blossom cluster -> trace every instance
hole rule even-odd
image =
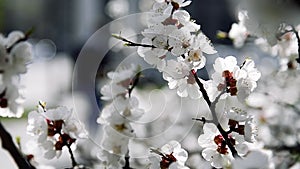
[[[148,24],[146,29],[142,31],[143,38],[140,43],[134,43],[119,36],[115,37],[126,42],[126,46],[136,46],[138,54],[149,64],[156,68],[167,82],[170,89],[176,89],[175,98],[183,97],[181,104],[185,104],[185,108],[179,110],[177,105],[173,103],[170,95],[168,104],[174,104],[171,109],[162,110],[163,114],[168,111],[173,115],[166,115],[161,118],[163,122],[175,121],[174,114],[181,113],[184,119],[180,119],[178,123],[174,122],[172,128],[165,130],[165,124],[150,128],[158,123],[154,122],[143,126],[148,129],[140,129],[135,123],[144,117],[148,118],[158,115],[145,115],[145,110],[141,108],[143,103],[136,92],[132,92],[137,85],[141,74],[140,68],[133,64],[125,66],[108,73],[109,82],[100,89],[101,100],[109,102],[103,107],[96,122],[101,125],[101,140],[99,146],[98,158],[100,162],[99,167],[110,169],[132,168],[129,163],[134,162],[141,168],[156,169],[187,169],[193,167],[187,157],[198,155],[201,159],[197,162],[206,163],[214,168],[275,168],[271,159],[273,155],[280,160],[280,155],[263,149],[276,147],[281,151],[288,152],[289,160],[283,161],[277,168],[283,168],[293,160],[294,148],[299,149],[300,135],[300,123],[299,119],[300,101],[299,87],[300,77],[295,65],[298,55],[299,27],[296,27],[298,20],[284,20],[297,10],[285,11],[290,5],[290,1],[285,2],[289,4],[279,11],[283,16],[273,16],[274,11],[270,10],[266,15],[261,10],[271,4],[272,9],[278,9],[277,2],[286,3],[280,0],[273,4],[268,0],[242,1],[239,13],[239,23],[234,23],[228,35],[236,47],[242,47],[248,38],[252,36],[260,37],[254,41],[265,50],[275,55],[280,55],[283,63],[288,67],[281,72],[277,72],[265,80],[261,86],[256,84],[262,75],[251,58],[245,58],[243,62],[239,62],[235,56],[217,57],[213,65],[214,70],[209,80],[204,80],[198,77],[197,71],[205,67],[207,55],[217,54],[210,41],[200,29],[200,25],[196,24],[187,11],[183,9],[192,2],[188,0],[156,0],[148,16]],[[61,155],[63,148],[68,148],[74,168],[79,167],[75,161],[72,150],[79,139],[88,137],[87,133],[79,120],[75,118],[72,110],[62,106],[47,110],[45,102],[40,102],[37,110],[29,113],[28,120],[27,132],[34,137],[38,147],[42,149],[45,158],[52,159]],[[18,84],[19,75],[26,72],[26,65],[31,59],[31,46],[26,41],[27,36],[19,32],[13,32],[6,38],[0,35],[0,72],[1,76],[0,107],[0,116],[20,116],[22,111],[19,105],[20,92]],[[167,132],[174,128],[179,130],[172,133],[163,134],[154,139],[161,140],[164,145],[160,148],[149,148],[153,142],[150,138],[152,133],[143,133],[146,140],[135,140],[139,133],[151,130],[156,133],[158,129]],[[148,150],[148,158],[143,161],[131,157],[134,145],[137,149]],[[190,134],[181,128],[193,119],[202,123],[195,125],[196,133],[189,129]],[[182,138],[182,144],[176,139],[168,137],[178,135],[186,136],[193,135],[190,139]],[[192,111],[202,111],[199,118],[194,117]],[[207,105],[208,114],[204,113],[203,102]],[[154,111],[158,111],[159,106],[155,105]],[[162,101],[157,96],[157,102]],[[260,128],[259,132],[257,128],[257,122]],[[192,141],[199,144],[192,145]],[[272,22],[264,22],[272,19]],[[188,156],[189,151],[193,152]],[[261,6],[257,5],[261,1]],[[198,105],[200,109],[196,110]],[[138,142],[139,146],[134,144]]]
[[[216,58],[214,65],[215,73],[212,74],[212,80],[204,82],[206,90],[211,101],[215,102],[217,105],[210,107],[213,114],[214,110],[218,119],[217,125],[214,121],[217,119],[213,119],[212,123],[204,123],[203,130],[204,133],[199,136],[198,141],[199,145],[205,149],[202,152],[204,159],[211,162],[211,165],[217,168],[221,168],[230,165],[235,155],[243,156],[249,151],[246,142],[251,143],[255,140],[256,130],[253,118],[245,109],[245,100],[256,87],[256,82],[260,77],[260,72],[255,67],[253,60],[247,58],[241,66],[238,66],[236,58],[232,56],[228,56],[224,58]],[[236,149],[237,153],[236,155],[230,148],[228,142]],[[218,128],[219,124],[226,132],[225,136]]]
[[[231,56],[224,58],[217,58],[214,65],[215,72],[212,76],[212,80],[206,81],[200,79],[197,75],[197,70],[205,66],[205,58],[204,53],[209,54],[214,54],[216,52],[205,35],[200,30],[200,26],[196,24],[192,21],[188,12],[180,8],[189,4],[189,1],[156,1],[153,6],[152,13],[149,17],[148,28],[143,31],[144,38],[141,44],[131,43],[125,40],[128,46],[139,46],[138,51],[139,55],[143,57],[146,62],[154,66],[163,74],[163,78],[168,81],[169,89],[177,89],[177,94],[182,97],[190,96],[193,99],[197,99],[204,95],[204,98],[210,107],[213,119],[208,122],[205,117],[201,120],[204,122],[204,132],[198,139],[199,144],[203,149],[202,154],[205,160],[210,161],[212,166],[219,168],[230,165],[233,157],[244,155],[248,153],[246,142],[254,142],[255,128],[253,124],[253,117],[242,110],[245,100],[256,87],[256,81],[261,77],[260,73],[255,67],[254,61],[247,58],[243,64],[238,65],[235,57]],[[160,168],[168,168],[170,162],[176,162],[175,158],[169,153],[156,153],[161,155]],[[204,90],[201,82],[205,85]],[[222,117],[222,119],[217,118]]]
[[[254,141],[255,129],[253,122],[253,117],[244,110],[245,104],[245,100],[253,90],[257,87],[256,83],[262,74],[256,69],[253,59],[247,58],[242,64],[238,65],[237,60],[234,56],[228,56],[224,58],[218,57],[215,61],[214,65],[215,73],[212,74],[212,80],[205,81],[199,78],[196,71],[204,67],[206,59],[203,53],[212,54],[216,53],[209,40],[201,31],[199,25],[192,21],[188,12],[180,8],[190,4],[190,1],[171,1],[156,1],[153,6],[151,15],[149,16],[148,27],[141,33],[144,35],[141,44],[131,43],[119,37],[120,40],[126,41],[128,46],[138,46],[138,54],[143,57],[146,62],[156,67],[163,77],[168,83],[170,89],[177,89],[177,94],[182,97],[188,97],[194,99],[198,99],[206,94],[208,98],[203,97],[210,107],[213,119],[205,120],[212,117],[203,117],[204,127],[204,133],[199,136],[198,141],[199,145],[203,148],[202,155],[204,159],[210,162],[213,167],[220,168],[230,165],[234,157],[244,155],[249,153],[246,142],[250,143]],[[160,168],[168,168],[170,162],[176,162],[175,158],[172,153],[161,153],[155,152],[161,156]],[[102,98],[111,98],[110,96],[115,96],[114,89],[109,96],[105,96]]]
[[[13,31],[6,37],[0,33],[0,117],[21,117],[23,113],[23,108],[21,105],[23,101],[21,85],[19,84],[20,76],[21,74],[26,73],[27,69],[27,64],[31,61],[32,57],[32,49],[31,44],[27,42],[27,36],[22,33],[23,32],[17,31]]]
[[[257,120],[259,129],[258,138],[263,142],[265,146],[271,149],[274,148],[274,157],[279,157],[285,154],[286,162],[281,161],[282,163],[291,162],[292,161],[291,157],[295,153],[292,151],[296,149],[300,142],[299,131],[300,127],[299,114],[300,101],[299,94],[299,71],[295,70],[288,70],[286,71],[278,72],[268,76],[261,82],[259,87],[257,91],[250,95],[247,101],[249,107],[249,111],[252,111],[255,116],[254,116]],[[283,166],[285,164],[278,164],[279,166]]]
[[[188,153],[182,148],[181,147],[180,143],[174,140],[173,140],[164,145],[159,149],[151,149],[152,152],[156,154],[156,156],[154,157],[150,157],[151,164],[150,169],[159,169],[157,168],[166,169],[168,168],[173,169],[190,169],[184,165],[188,157]]]
[[[257,81],[261,78],[261,73],[257,69],[253,60],[248,58],[240,65],[238,65],[237,60],[234,56],[228,56],[224,58],[217,58],[213,66],[215,71],[212,75],[212,79],[205,82],[205,87],[207,91],[211,101],[214,101],[216,97],[220,94],[225,90],[225,94],[223,95],[221,99],[225,98],[228,96],[236,96],[240,102],[244,103],[244,101],[249,95],[257,86]]]
[[[27,133],[34,137],[39,147],[43,149],[43,153],[45,158],[50,159],[60,156],[64,147],[66,146],[70,149],[72,145],[75,145],[77,139],[83,138],[87,138],[87,133],[80,121],[75,118],[71,110],[69,110],[65,107],[61,106],[53,109],[46,109],[44,102],[40,102],[38,106],[38,110],[31,111],[28,116],[28,120]]]
[[[144,110],[139,108],[138,101],[135,97],[131,95],[131,91],[134,86],[134,81],[136,80],[138,72],[138,66],[132,64],[129,68],[124,68],[120,70],[114,72],[110,72],[107,74],[110,79],[110,82],[101,88],[102,99],[107,101],[111,101],[110,104],[106,105],[103,109],[97,121],[97,122],[103,126],[103,134],[100,147],[103,149],[99,152],[99,157],[102,162],[103,166],[107,168],[121,168],[125,165],[124,160],[126,154],[127,156],[129,151],[128,148],[129,140],[135,136],[135,134],[131,124],[140,118],[144,114]]]
[[[296,64],[295,62],[298,57],[298,47],[297,36],[299,36],[299,20],[295,14],[299,15],[299,8],[295,2],[283,1],[280,0],[275,2],[275,3],[268,0],[261,1],[241,1],[240,6],[238,13],[238,23],[233,23],[231,29],[228,34],[228,37],[233,40],[234,47],[241,48],[249,37],[255,37],[254,43],[258,46],[264,51],[274,56],[280,56],[280,60],[283,70],[286,70],[288,68],[295,68]],[[265,10],[267,7],[268,11]]]
[[[178,0],[170,0],[165,1],[157,0],[154,4],[148,19],[148,27],[141,33],[144,37],[142,40],[142,44],[138,49],[138,54],[148,63],[156,67],[163,74],[163,78],[168,82],[170,89],[177,89],[177,94],[182,97],[186,97],[188,96],[194,99],[200,98],[201,94],[191,71],[193,69],[195,71],[204,67],[206,60],[205,54],[215,54],[216,52],[210,41],[200,30],[200,26],[193,21],[189,13],[181,8],[189,5],[192,1]]]

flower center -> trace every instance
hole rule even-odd
[[[57,120],[53,121],[48,119],[46,119],[48,126],[48,136],[53,136],[58,133],[61,133],[62,127],[62,126],[64,122],[63,120]]]
[[[172,163],[177,161],[177,160],[173,155],[173,151],[171,154],[167,154],[163,156],[162,157],[162,161],[161,159],[160,165],[161,169],[168,169],[171,164]]]
[[[220,134],[216,136],[215,135],[214,141],[217,146],[217,153],[218,151],[221,155],[222,154],[226,155],[228,152],[228,150],[227,145],[225,140],[221,134]],[[235,145],[235,139],[231,137],[233,136],[229,135],[228,136],[228,137],[232,145]]]
[[[222,75],[225,79],[226,88],[226,92],[231,94],[231,96],[236,96],[237,94],[237,85],[236,87],[237,80],[233,78],[233,72],[231,72],[227,70],[225,70]]]
[[[217,146],[217,150],[220,154],[224,154],[224,155],[228,153],[227,149],[228,150],[227,146],[226,148],[226,143],[222,135],[217,135],[216,137],[215,135],[214,141],[218,147]]]

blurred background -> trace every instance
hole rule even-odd
[[[0,0],[0,32],[5,35],[14,30],[20,30],[25,32],[33,28],[34,31],[29,40],[33,45],[34,53],[34,61],[29,65],[29,70],[26,75],[21,77],[21,82],[24,86],[26,90],[25,95],[26,100],[24,105],[27,112],[33,110],[37,104],[39,100],[47,101],[49,107],[60,105],[65,105],[73,108],[76,101],[75,111],[79,117],[86,125],[86,127],[90,133],[95,133],[97,129],[96,119],[102,104],[99,100],[100,96],[99,91],[100,86],[105,83],[105,75],[108,71],[112,71],[118,63],[114,63],[124,57],[118,49],[108,53],[99,66],[96,76],[96,87],[91,89],[87,84],[78,82],[74,86],[74,77],[87,76],[86,72],[81,72],[81,75],[74,74],[74,66],[82,48],[89,38],[98,30],[103,26],[118,18],[131,14],[148,11],[151,9],[153,0],[63,0],[25,0]],[[235,10],[229,1],[211,0],[194,0],[191,5],[185,8],[201,27],[202,31],[210,38],[220,54],[220,56],[235,55],[252,51],[252,46],[237,50],[231,47],[231,41],[227,39],[219,39],[215,37],[218,30],[228,32],[232,23],[236,21]],[[4,124],[14,137],[21,136],[21,142],[24,143],[31,138],[26,133],[27,118],[25,113],[23,119],[1,119]],[[158,72],[146,71],[144,75],[152,78],[145,78],[144,83],[148,82],[153,83],[158,86],[165,84]],[[17,168],[8,154],[2,149],[0,149],[0,158],[5,164],[5,168]],[[99,49],[104,49],[109,48],[109,42],[100,40],[92,47]],[[215,56],[209,57],[207,63],[213,63]],[[97,104],[93,104],[94,97],[98,98]],[[114,27],[110,33],[118,33]],[[273,62],[268,60],[263,62],[270,63],[271,67]],[[204,78],[207,78],[207,73],[203,73]],[[240,60],[241,62],[245,57],[244,55]],[[253,59],[258,59],[254,55]],[[76,79],[80,82],[80,77]]]
[[[58,52],[62,52],[70,54],[75,58],[82,46],[93,33],[107,23],[122,16],[139,12],[148,11],[151,7],[153,0],[84,0],[86,1],[76,0],[70,1],[66,0],[56,1],[46,0],[42,1],[38,0],[30,0],[26,1],[18,0],[0,0],[0,30],[4,33],[17,29],[25,31],[34,28],[34,33],[31,38],[42,39],[51,39],[56,46]],[[234,19],[234,11],[230,9],[227,1],[209,0],[199,0],[191,2],[193,4],[186,8],[190,13],[193,19],[197,20],[197,23],[202,25],[202,30],[213,42],[224,43],[224,41],[220,41],[216,38],[215,34],[217,30],[228,31]]]

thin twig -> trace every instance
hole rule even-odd
[[[143,47],[156,48],[154,45],[142,44],[136,43],[129,40],[119,35],[113,34],[112,35],[113,37],[127,43],[123,44],[126,46],[132,46],[136,47],[139,46]]]
[[[23,41],[26,41],[33,32],[34,30],[34,28],[32,28],[26,32],[23,38],[18,39],[18,40],[11,45],[11,46],[6,49],[8,53],[10,53],[13,47],[19,43]]]
[[[296,59],[297,63],[300,63],[300,38],[298,32],[295,28],[296,27],[292,26],[292,30],[293,32],[296,36],[298,44],[298,58]]]
[[[2,143],[2,147],[8,151],[13,158],[17,165],[20,169],[35,169],[35,167],[31,165],[29,161],[25,158],[15,145],[10,134],[8,133],[0,121],[0,135]]]
[[[132,80],[132,82],[128,89],[128,94],[130,98],[131,96],[131,94],[133,90],[136,86],[138,83],[141,76],[141,71],[139,71],[134,77]]]
[[[78,164],[77,163],[75,159],[74,155],[72,151],[71,146],[70,144],[67,144],[67,147],[71,158],[72,164],[73,168],[74,167]]]
[[[211,102],[205,89],[203,85],[199,79],[197,74],[195,70],[191,70],[192,74],[193,74],[197,84],[199,87],[204,99],[205,99],[205,100],[209,107],[211,106]]]
[[[208,120],[203,117],[201,119],[197,118],[192,118],[192,120],[200,121],[204,123],[202,124],[209,123],[214,123],[213,120]]]
[[[129,157],[129,152],[128,150],[125,156],[125,164],[123,168],[124,169],[132,169],[130,166],[130,160],[129,162],[130,156]]]

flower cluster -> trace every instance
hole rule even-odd
[[[242,117],[246,115],[241,115],[235,112],[230,112],[226,114],[227,127],[228,125],[227,134],[225,135],[220,133],[220,132],[216,125],[211,123],[205,123],[203,127],[203,131],[204,133],[199,136],[198,141],[199,145],[203,148],[202,155],[204,159],[210,162],[213,167],[220,168],[231,165],[234,158],[231,153],[228,144],[228,140],[232,146],[236,149],[238,155],[242,156],[248,153],[249,150],[246,142],[250,143],[254,141],[254,129],[251,116]]]
[[[19,31],[13,31],[6,37],[0,34],[0,90],[0,116],[5,117],[20,117],[23,113],[23,108],[20,104],[24,101],[21,94],[22,92],[21,87],[19,83],[20,74],[26,73],[27,70],[26,65],[31,61],[32,57],[32,48],[30,43],[26,42],[27,38],[28,37]]]
[[[156,67],[163,74],[163,78],[168,82],[170,89],[177,89],[178,96],[185,97],[189,96],[192,98],[197,98],[201,97],[201,93],[191,72],[192,69],[197,70],[204,67],[206,60],[204,54],[215,54],[216,50],[212,46],[209,40],[201,31],[199,25],[192,21],[189,13],[181,8],[189,5],[192,1],[178,0],[165,1],[157,0],[153,6],[152,12],[149,17],[148,22],[148,28],[143,31],[142,33],[144,37],[142,40],[142,45],[139,46],[138,53],[148,63]]]
[[[159,149],[151,149],[152,152],[156,154],[156,156],[152,156],[148,159],[152,162],[151,163],[150,169],[159,169],[157,168],[165,169],[169,169],[167,168],[174,169],[190,169],[184,165],[188,157],[188,153],[182,148],[179,142],[173,140],[163,146]]]
[[[28,123],[27,130],[28,134],[35,136],[37,142],[39,147],[41,147],[44,151],[44,158],[51,159],[55,157],[60,157],[61,153],[64,146],[70,148],[72,144],[73,146],[77,139],[82,138],[87,138],[87,133],[82,125],[73,115],[72,111],[67,109],[66,107],[59,107],[52,109],[46,110],[45,103],[40,102],[39,106],[37,111],[33,111],[29,113],[28,118]]]
[[[245,100],[256,87],[256,82],[260,77],[260,72],[255,67],[253,60],[247,58],[241,66],[238,66],[236,58],[232,56],[228,56],[224,58],[217,58],[214,65],[215,73],[212,74],[212,80],[207,81],[203,81],[204,84],[209,97],[213,104],[211,111],[215,116],[212,121],[204,124],[203,129],[204,133],[199,136],[198,141],[199,145],[203,148],[202,155],[207,161],[210,161],[212,166],[219,168],[230,165],[235,156],[244,156],[248,151],[246,142],[251,143],[255,140],[256,130],[254,123],[253,117],[242,109],[245,109]],[[203,120],[201,121],[205,122],[207,121]]]
[[[148,92],[137,92],[132,90],[137,86],[141,73],[140,68],[133,64],[108,73],[109,82],[100,89],[102,100],[108,102],[103,108],[96,122],[101,125],[101,138],[97,160],[91,160],[92,165],[107,169],[127,169],[136,168],[159,169],[220,168],[259,168],[263,169],[286,168],[299,168],[300,132],[300,76],[296,61],[300,63],[299,17],[294,17],[299,11],[299,2],[295,0],[241,0],[238,17],[240,23],[234,23],[227,36],[233,40],[234,47],[240,48],[252,37],[256,38],[254,42],[264,50],[272,54],[281,56],[280,60],[282,64],[281,71],[268,75],[261,85],[256,85],[262,75],[256,67],[253,59],[247,58],[239,64],[235,56],[217,57],[213,65],[214,70],[209,80],[203,80],[197,75],[197,71],[205,67],[207,55],[218,53],[187,11],[182,9],[190,4],[190,0],[155,0],[147,19],[148,23],[147,28],[142,31],[143,38],[141,43],[135,43],[115,34],[115,38],[125,42],[127,46],[138,47],[137,52],[146,62],[156,68],[168,83],[167,98],[163,100],[162,95]],[[62,106],[47,110],[45,102],[39,102],[38,110],[29,112],[27,132],[34,137],[35,144],[30,148],[41,149],[45,158],[52,159],[61,155],[63,149],[68,149],[71,157],[73,168],[87,168],[76,162],[72,149],[77,145],[79,139],[88,137],[87,133],[79,120],[75,118],[72,110]],[[21,100],[21,92],[19,84],[19,76],[27,71],[26,65],[32,60],[31,46],[27,41],[28,35],[17,31],[11,33],[6,37],[0,34],[0,117],[20,117],[24,109],[20,106]],[[11,138],[6,139],[1,136],[4,148],[9,146]],[[24,159],[25,163],[32,160],[33,154],[18,157]],[[154,144],[162,144],[169,142],[160,148],[148,148]],[[141,107],[145,108],[150,104],[147,115]],[[192,119],[203,123],[199,125],[192,123]],[[145,160],[135,155],[147,156]],[[1,125],[1,133],[7,134]],[[190,157],[196,157],[194,164]],[[21,166],[15,158],[20,168],[27,168]],[[15,157],[15,151],[10,154]],[[36,168],[46,168],[41,165]],[[20,140],[18,142],[21,151]],[[85,144],[83,149],[87,149]]]
[[[122,69],[114,72],[110,72],[107,74],[111,81],[107,84],[101,88],[102,99],[104,100],[111,101],[111,103],[105,106],[96,122],[103,125],[103,134],[101,144],[102,149],[99,155],[100,160],[102,161],[104,166],[108,168],[122,168],[125,155],[128,153],[128,145],[130,138],[135,136],[134,131],[130,123],[131,123],[139,119],[144,113],[143,109],[138,108],[138,100],[133,96],[131,96],[131,92],[134,86],[136,80],[138,80],[138,66],[132,65],[127,69]]]
[[[228,56],[224,58],[217,58],[213,66],[215,71],[212,75],[212,79],[203,83],[207,84],[205,86],[211,101],[214,101],[217,96],[221,93],[225,91],[225,93],[222,99],[228,96],[236,96],[240,102],[244,102],[245,98],[247,98],[252,91],[257,87],[257,82],[261,76],[261,73],[255,68],[255,64],[253,60],[248,57],[241,66],[238,66],[236,58],[233,56]]]
[[[297,37],[299,33],[299,26],[300,20],[297,18],[291,16],[295,14],[299,15],[299,8],[294,2],[286,1],[276,1],[275,3],[268,0],[261,1],[242,1],[240,5],[238,16],[239,23],[233,23],[228,35],[233,41],[235,47],[239,48],[243,46],[248,37],[254,37],[256,38],[254,43],[258,45],[263,51],[267,52],[272,55],[281,57],[282,69],[292,68],[296,68],[295,61],[298,56],[298,46]]]
[[[213,167],[220,168],[229,165],[234,157],[245,155],[248,151],[246,142],[250,143],[254,141],[255,129],[253,122],[253,117],[243,110],[245,106],[245,100],[256,87],[256,83],[261,75],[255,66],[254,61],[250,59],[246,59],[243,64],[238,65],[235,57],[231,56],[224,58],[218,57],[215,61],[214,67],[215,71],[212,76],[212,80],[204,81],[197,76],[197,70],[204,67],[206,59],[204,54],[214,54],[216,52],[205,35],[200,30],[200,26],[191,21],[189,13],[181,8],[190,3],[189,1],[157,1],[153,6],[152,12],[149,18],[148,28],[143,31],[144,38],[140,44],[131,42],[121,37],[116,38],[125,41],[128,46],[138,46],[138,54],[143,57],[146,62],[156,67],[162,74],[164,79],[167,80],[170,89],[177,89],[177,94],[182,97],[188,97],[194,99],[198,99],[203,95],[204,99],[210,107],[213,119],[205,120],[212,117],[204,117],[199,120],[204,122],[204,134],[200,135],[198,139],[199,145],[204,149],[202,153],[203,158],[210,162]],[[161,156],[156,165],[160,164],[160,168],[168,168],[177,161],[172,152],[172,151],[166,153],[158,151],[154,151]],[[113,91],[110,96],[116,96],[117,93],[125,90],[118,90],[115,86],[116,95]],[[112,98],[105,96],[103,98]],[[105,87],[108,89],[113,87]]]
[[[272,76],[269,76],[264,79],[256,92],[250,95],[247,102],[253,112],[257,115],[255,116],[259,122],[260,131],[264,133],[259,134],[260,138],[266,145],[277,146],[279,147],[284,145],[287,146],[296,146],[300,142],[299,131],[300,127],[299,114],[300,99],[299,90],[299,80],[300,76],[298,71],[286,71],[282,72],[279,72]],[[270,88],[271,84],[273,86]]]

